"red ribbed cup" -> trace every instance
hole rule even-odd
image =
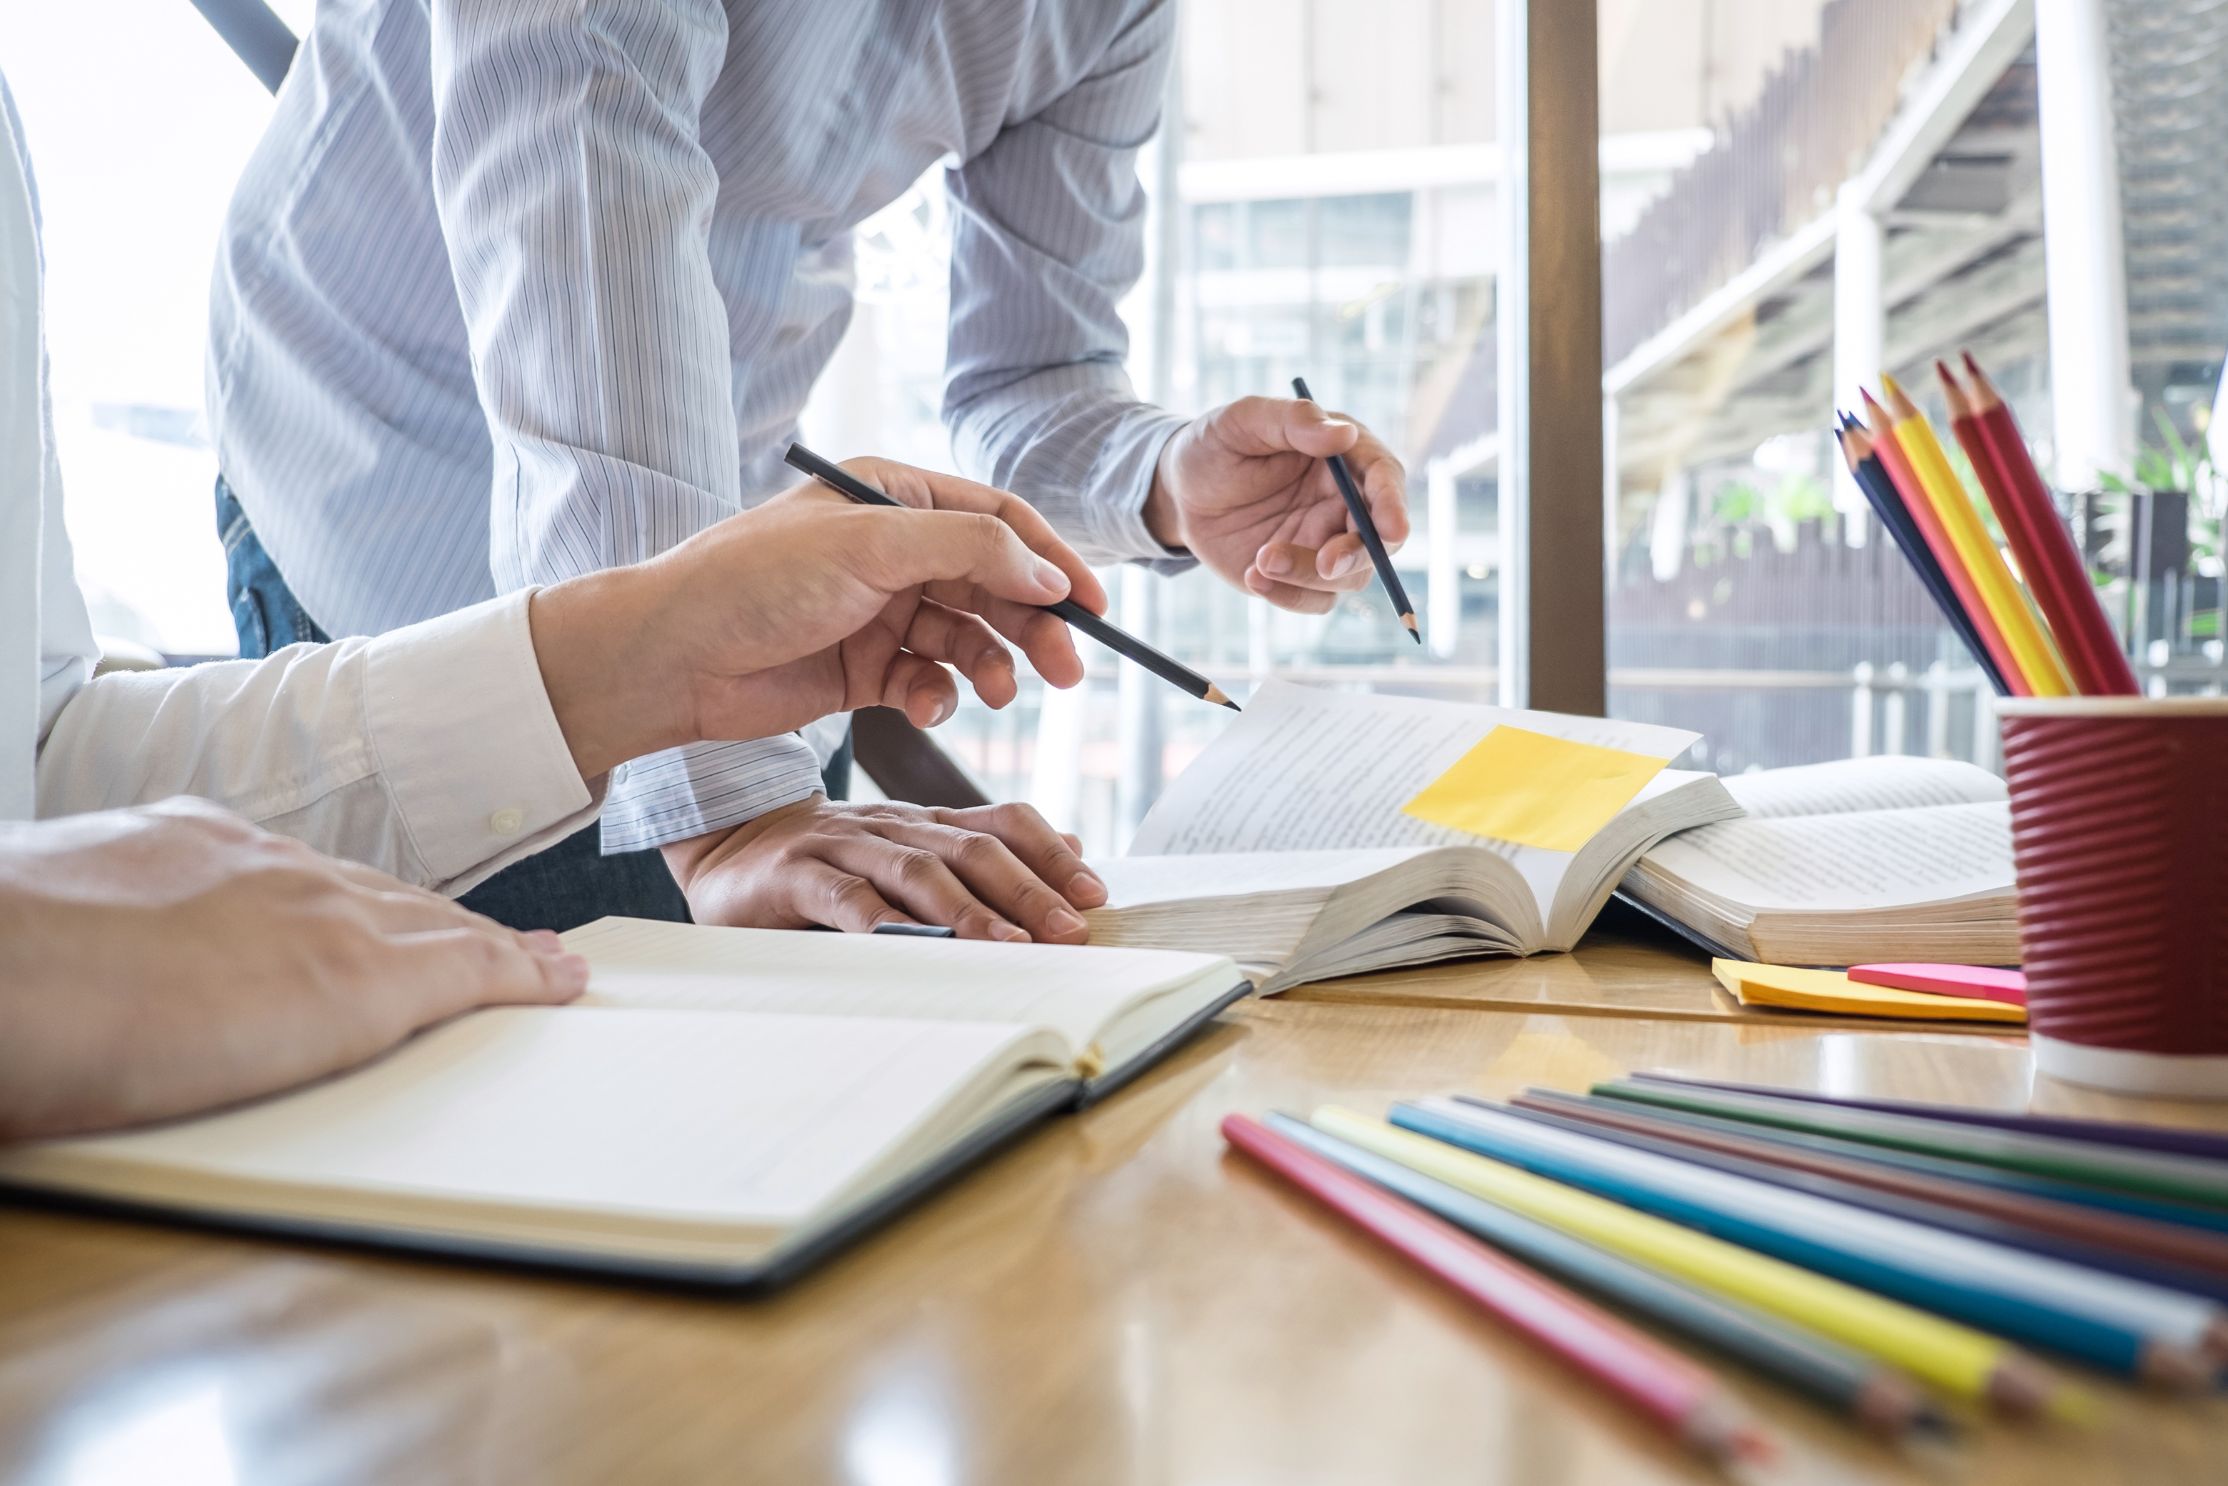
[[[2018,883],[2022,954],[2036,1068],[2053,1076],[2128,1092],[2189,1097],[2228,1097],[2228,698],[2080,698],[2004,700],[1998,704]]]

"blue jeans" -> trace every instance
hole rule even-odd
[[[515,928],[565,930],[610,914],[683,922],[691,920],[687,903],[657,849],[603,855],[599,827],[591,825],[534,856],[510,865],[462,897],[463,905]],[[257,537],[241,504],[220,476],[216,485],[217,524],[226,553],[228,593],[242,657],[258,658],[294,642],[324,642],[329,638],[306,613]],[[850,756],[849,742],[829,763],[825,780],[832,799],[847,791]]]

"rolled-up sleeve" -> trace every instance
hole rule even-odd
[[[437,0],[432,8],[433,184],[441,226],[468,329],[474,377],[494,446],[489,528],[492,576],[498,592],[649,558],[740,509],[740,475],[726,310],[709,263],[709,229],[718,178],[698,136],[703,101],[722,68],[729,31],[716,0],[581,0],[562,6],[507,0]],[[607,851],[638,848],[731,826],[821,787],[815,754],[795,737],[682,749],[633,763],[615,783],[604,830]]]
[[[1179,567],[1181,558],[1152,539],[1142,514],[1160,452],[1183,420],[1138,400],[1123,368],[1129,340],[1116,306],[1143,272],[1145,195],[1136,170],[1138,153],[1160,126],[1175,29],[1172,4],[1149,6],[1117,35],[1091,73],[1038,114],[1004,128],[987,148],[946,175],[952,214],[951,313],[943,411],[961,465],[970,475],[1021,495],[1042,510],[1085,555],[1097,561],[1141,560]]]
[[[580,778],[541,683],[528,620],[529,590],[379,637],[287,647],[264,659],[98,677],[71,693],[42,739],[36,763],[36,802],[41,818],[144,803],[182,794],[203,797],[330,854],[369,864],[414,884],[456,894],[588,823],[601,794]]]

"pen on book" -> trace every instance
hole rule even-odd
[[[1366,504],[1343,457],[1333,454],[1325,461],[1357,532],[1384,587],[1403,625],[1418,644],[1422,642],[1414,607],[1406,593]],[[1292,380],[1293,391],[1302,400],[1315,402],[1304,378],[1295,376]]]
[[[1066,599],[1041,607],[1114,651],[1197,698],[1238,711],[1242,710],[1228,695],[1207,678],[1077,604],[1073,599]],[[785,457],[788,464],[860,504],[901,507],[904,505],[800,444],[792,442]]]

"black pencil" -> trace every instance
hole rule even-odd
[[[1422,642],[1416,615],[1364,500],[1342,456],[1332,455],[1327,460],[1334,481],[1378,575],[1404,626],[1418,644]],[[1302,400],[1315,401],[1303,378],[1295,376],[1292,381],[1294,392]]]
[[[1197,698],[1238,711],[1243,710],[1210,680],[1067,598],[1056,603],[1039,606],[1128,659]],[[788,464],[860,504],[903,507],[901,503],[799,444],[792,442],[785,457]]]
[[[1861,422],[1844,414],[1843,426],[1833,430],[1857,485],[1957,636],[1998,696],[2009,695],[2006,683],[1906,509],[1872,444],[1870,433]]]

